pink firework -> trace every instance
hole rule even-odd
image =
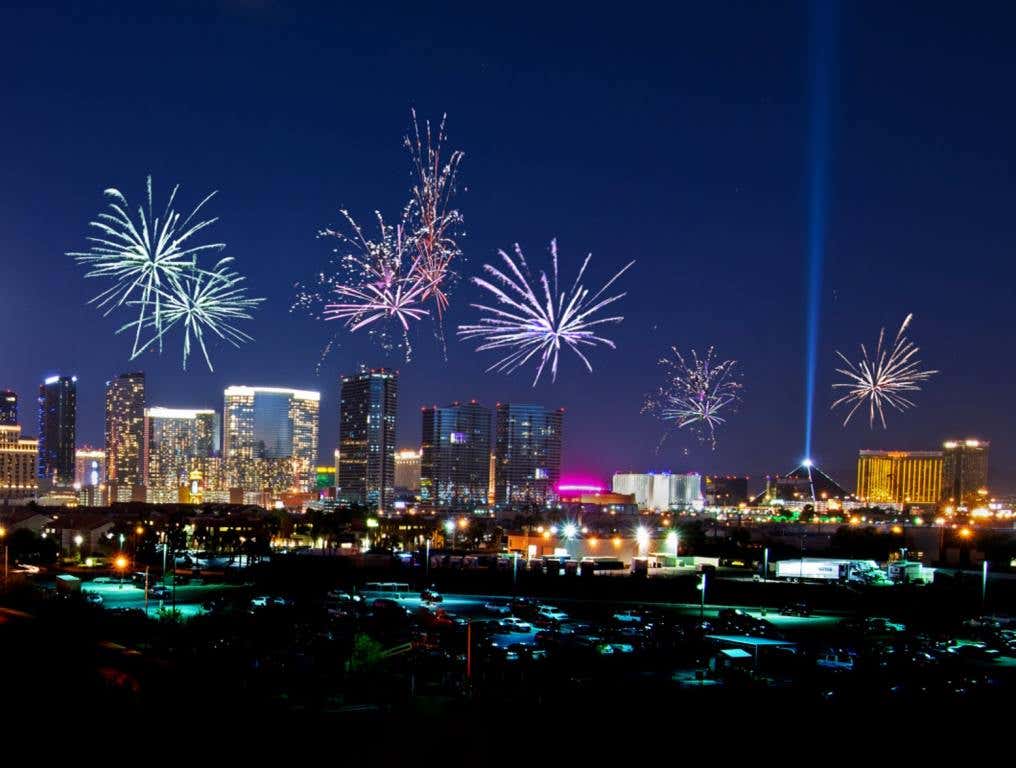
[[[413,270],[426,285],[424,299],[433,299],[438,319],[448,307],[447,283],[452,277],[451,264],[462,253],[457,242],[458,229],[464,221],[461,213],[450,204],[456,190],[455,184],[457,172],[464,153],[458,150],[452,151],[445,161],[442,157],[443,144],[446,138],[445,129],[446,114],[442,119],[435,134],[427,120],[422,137],[415,110],[412,110],[414,135],[406,137],[405,144],[411,155],[417,180],[412,190],[413,206],[413,243],[417,256]]]

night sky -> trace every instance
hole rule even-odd
[[[87,4],[89,11],[0,9],[0,175],[0,256],[4,270],[0,318],[0,384],[19,391],[34,435],[34,395],[43,376],[65,372],[79,375],[79,443],[102,444],[103,383],[117,372],[141,369],[147,373],[150,405],[221,407],[223,386],[244,383],[322,390],[322,456],[337,442],[337,377],[362,362],[400,369],[399,444],[419,441],[420,405],[462,399],[530,401],[565,407],[565,470],[588,477],[636,468],[758,474],[791,470],[803,455],[810,127],[808,6],[803,3],[698,3],[681,10],[587,4],[577,13],[540,5],[465,6],[356,4],[275,3],[267,1],[171,4],[155,15],[138,15],[156,4]],[[814,447],[815,462],[853,490],[857,449],[936,449],[946,437],[992,439],[991,480],[996,491],[1016,491],[1012,285],[1016,270],[1016,116],[1012,5],[857,2],[839,9],[829,130],[826,254],[821,297]],[[376,207],[394,216],[408,196],[410,163],[401,143],[413,108],[432,119],[448,112],[451,144],[465,150],[458,203],[466,218],[464,277],[517,241],[538,264],[558,237],[564,275],[572,275],[586,253],[593,252],[591,283],[604,280],[632,257],[638,262],[622,279],[624,324],[608,333],[619,348],[593,350],[594,375],[566,352],[557,383],[483,373],[494,357],[451,338],[446,364],[427,324],[419,326],[412,363],[381,354],[364,335],[347,335],[316,374],[320,350],[336,328],[289,312],[294,284],[327,265],[329,245],[315,237],[346,206],[364,223]],[[88,223],[103,207],[102,189],[115,185],[138,203],[151,171],[159,202],[178,181],[182,209],[217,188],[211,211],[222,219],[214,231],[265,304],[247,328],[257,341],[239,350],[217,345],[210,374],[197,357],[183,374],[177,335],[164,352],[129,362],[130,339],[112,333],[128,316],[106,317],[86,303],[101,287],[64,253],[84,249]],[[716,349],[744,369],[744,403],[712,449],[678,433],[655,452],[663,427],[639,412],[643,397],[659,382],[657,358],[672,346]],[[893,332],[909,311],[925,365],[943,371],[919,393],[917,410],[890,414],[887,432],[830,413],[836,351],[873,343],[881,325]],[[482,294],[463,280],[453,295],[447,329],[477,317],[468,305]]]

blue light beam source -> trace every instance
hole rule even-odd
[[[812,456],[812,438],[823,268],[825,246],[829,150],[829,114],[832,97],[838,3],[834,0],[812,0],[810,6],[810,36],[809,45],[811,122],[808,149],[809,199],[806,342],[805,401],[805,456]]]

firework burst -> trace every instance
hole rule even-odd
[[[200,254],[223,250],[225,243],[191,245],[193,237],[216,222],[217,218],[199,220],[198,215],[202,208],[216,193],[209,194],[184,218],[172,208],[179,186],[173,188],[161,217],[156,215],[153,205],[152,177],[148,175],[146,184],[147,204],[138,207],[136,222],[130,218],[128,199],[118,190],[112,187],[103,193],[110,199],[108,212],[101,213],[88,225],[98,232],[86,238],[91,244],[88,251],[67,253],[78,262],[90,267],[85,277],[111,279],[113,285],[97,294],[90,302],[105,310],[104,316],[129,302],[139,307],[138,321],[129,325],[136,327],[132,355],[133,360],[145,346],[140,335],[144,327],[154,327],[160,340],[163,318],[161,310],[162,290],[180,277]]]
[[[417,181],[412,190],[413,245],[417,255],[414,270],[422,283],[426,284],[424,299],[433,299],[438,322],[449,305],[448,284],[455,276],[451,269],[452,262],[462,254],[457,240],[463,221],[461,213],[451,204],[456,188],[456,175],[465,153],[458,150],[452,151],[445,161],[441,155],[446,137],[445,128],[446,115],[442,117],[436,133],[432,133],[430,122],[426,122],[422,137],[415,110],[412,110],[413,135],[405,138],[405,145],[411,156]]]
[[[714,350],[711,346],[702,358],[692,349],[690,361],[683,357],[677,347],[672,347],[673,358],[663,357],[659,362],[666,370],[666,383],[645,400],[643,412],[652,414],[672,425],[674,429],[689,428],[701,442],[709,441],[714,449],[716,445],[716,429],[724,423],[739,401],[742,385],[737,379],[736,360],[718,361],[714,359]]]
[[[412,239],[405,236],[412,206],[407,206],[398,225],[386,224],[381,214],[376,212],[379,235],[376,240],[369,239],[348,211],[341,212],[348,225],[348,231],[325,229],[320,235],[337,238],[344,247],[336,248],[335,271],[329,274],[320,273],[317,288],[303,289],[298,295],[297,304],[310,308],[320,304],[320,316],[325,320],[343,320],[351,332],[370,326],[368,331],[387,351],[399,346],[410,361],[412,349],[409,339],[410,323],[430,314],[422,305],[426,300],[429,283],[416,268],[420,257],[414,253]],[[331,299],[336,295],[345,300],[338,302]]]
[[[874,429],[876,413],[882,425],[886,429],[885,407],[889,407],[902,412],[916,404],[910,399],[909,393],[920,391],[920,384],[939,372],[934,370],[922,370],[920,361],[915,358],[920,349],[906,337],[905,333],[913,318],[913,314],[908,314],[896,335],[891,347],[886,343],[884,326],[880,331],[874,356],[870,358],[864,344],[860,345],[862,357],[856,364],[837,350],[837,354],[846,367],[835,370],[846,377],[847,381],[834,384],[834,389],[844,389],[848,391],[833,403],[832,408],[852,405],[843,423],[845,427],[856,411],[867,402],[869,410],[869,426]]]
[[[107,316],[119,307],[128,306],[137,309],[137,318],[119,328],[117,333],[133,329],[132,360],[156,344],[161,353],[168,330],[177,325],[184,327],[183,366],[186,370],[192,338],[200,347],[210,370],[212,366],[204,338],[206,331],[235,345],[252,339],[233,325],[236,320],[251,318],[250,311],[263,300],[246,297],[240,274],[228,268],[233,258],[222,259],[209,271],[199,266],[199,256],[225,249],[224,243],[195,244],[196,235],[217,222],[217,218],[200,219],[202,207],[217,193],[208,194],[185,218],[173,208],[179,185],[173,187],[161,216],[156,214],[153,202],[152,178],[148,176],[146,182],[146,202],[138,208],[136,221],[131,218],[126,197],[117,189],[107,189],[104,194],[110,199],[108,211],[100,213],[90,225],[98,233],[87,238],[91,245],[88,251],[69,253],[77,262],[89,266],[86,278],[105,278],[113,284],[91,299]]]
[[[470,305],[488,314],[476,324],[459,326],[458,333],[462,339],[478,339],[482,341],[477,351],[512,350],[506,355],[486,370],[510,374],[534,358],[539,360],[533,383],[534,387],[549,362],[552,378],[556,381],[559,353],[563,346],[571,348],[591,373],[593,367],[581,348],[602,345],[615,348],[613,341],[599,335],[599,325],[621,323],[623,316],[593,318],[599,311],[625,296],[624,292],[607,297],[603,295],[617,279],[635,263],[631,261],[592,295],[581,281],[592,255],[586,257],[571,288],[565,292],[559,289],[557,244],[555,239],[551,243],[552,277],[541,271],[539,279],[540,295],[532,288],[533,279],[521,248],[516,244],[514,248],[515,260],[502,250],[498,252],[507,267],[507,273],[491,265],[484,265],[484,271],[493,278],[493,282],[480,278],[472,278],[475,284],[491,293],[502,308],[478,304]]]
[[[178,323],[184,328],[183,367],[185,371],[191,351],[192,337],[200,348],[209,370],[214,370],[205,343],[205,332],[209,333],[237,347],[253,338],[233,325],[238,320],[251,318],[251,313],[264,299],[247,297],[243,282],[245,278],[228,268],[232,258],[221,259],[210,271],[198,268],[195,262],[185,273],[169,281],[169,290],[159,289],[162,305],[162,322],[156,326],[154,316],[150,315],[144,322],[151,327],[154,335],[139,349],[138,354],[164,336]],[[139,320],[121,327],[121,331],[133,327]]]

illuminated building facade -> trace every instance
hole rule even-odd
[[[923,451],[919,452],[862,450],[859,454],[857,468],[857,498],[864,502],[874,504],[884,503],[899,504],[935,504],[941,499],[943,484],[943,453],[938,451]]]
[[[707,506],[726,507],[736,507],[742,503],[747,503],[749,499],[748,488],[748,476],[737,476],[709,475],[702,478],[704,500]]]
[[[0,390],[0,426],[18,426],[18,401],[16,393],[10,390]]]
[[[430,407],[422,409],[422,433],[420,483],[420,498],[424,504],[438,508],[474,509],[487,506],[489,481],[492,415],[490,409],[472,401],[468,403],[455,403],[446,407]]]
[[[663,472],[659,473],[614,473],[612,480],[613,493],[633,495],[638,508],[644,510],[665,511],[673,509],[681,509],[702,508],[703,496],[701,488],[701,475],[694,473],[680,473]]]
[[[144,465],[148,501],[154,503],[174,503],[179,500],[180,489],[189,485],[193,459],[212,457],[218,453],[219,417],[215,410],[153,407],[145,409],[144,432]]]
[[[373,509],[388,509],[394,500],[396,418],[398,373],[384,368],[371,369],[361,366],[358,373],[341,377],[340,440],[337,485],[337,492],[356,499]]]
[[[990,442],[971,438],[964,440],[950,440],[943,443],[944,452],[942,500],[958,504],[972,504],[982,497],[987,495],[988,485],[988,455]]]
[[[555,491],[560,475],[562,445],[563,409],[550,409],[537,405],[498,403],[496,409],[495,468],[495,504],[502,509],[517,506],[544,506],[556,500]]]
[[[76,450],[75,459],[75,484],[83,488],[88,487],[97,487],[105,484],[105,451],[85,446]]]
[[[395,488],[405,490],[415,493],[420,490],[421,472],[421,454],[420,450],[402,449],[395,453]]]
[[[316,466],[316,476],[315,489],[320,491],[329,488],[335,488],[336,470],[335,466],[322,465]]]
[[[277,490],[311,491],[316,483],[320,393],[286,388],[231,386],[224,391],[223,453],[232,486],[250,491]]]
[[[40,387],[38,403],[39,407],[39,435],[38,478],[58,485],[71,486],[74,481],[76,443],[76,376],[50,376]]]
[[[105,402],[105,433],[106,477],[112,501],[144,500],[144,431],[146,399],[145,377],[143,372],[123,373],[106,383]]]
[[[14,425],[0,425],[0,497],[6,499],[31,497],[36,495],[38,489],[37,472],[37,462],[39,454],[38,440],[21,437],[21,427]]]

